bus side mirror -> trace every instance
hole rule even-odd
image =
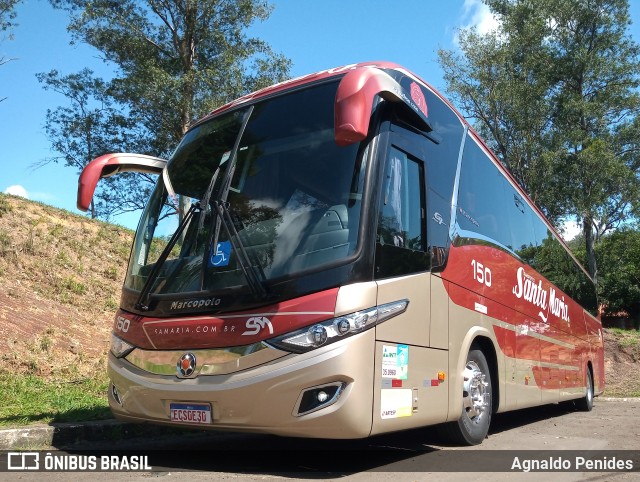
[[[411,117],[411,124],[422,131],[429,132],[433,130],[425,113],[412,99],[411,95],[403,89],[399,83],[386,73],[376,68],[368,67],[361,67],[346,74],[341,81],[336,92],[334,128],[335,140],[339,146],[345,146],[364,140],[368,133],[374,99],[378,95],[389,101],[402,104]]]
[[[123,153],[111,153],[98,157],[85,166],[80,175],[78,183],[77,206],[79,210],[86,212],[89,208],[96,187],[99,180],[122,172],[139,172],[155,174],[160,174],[168,162],[163,159],[139,154]]]

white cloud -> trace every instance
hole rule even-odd
[[[465,0],[463,6],[463,13],[460,22],[463,29],[476,28],[479,34],[484,35],[497,30],[499,26],[499,22],[496,17],[492,14],[488,6],[480,0]]]
[[[16,196],[22,197],[28,199],[29,195],[27,191],[23,186],[19,185],[14,185],[7,187],[4,191],[5,194],[10,194]]]
[[[566,243],[567,242],[570,241],[582,233],[582,227],[579,223],[578,224],[574,218],[570,220],[566,220],[561,224],[560,228],[562,237]]]

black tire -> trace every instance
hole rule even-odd
[[[471,349],[467,357],[467,362],[463,376],[463,405],[460,418],[456,421],[443,425],[441,431],[450,441],[460,445],[478,445],[486,438],[490,424],[492,412],[492,383],[490,370],[484,354],[478,349]]]
[[[575,401],[575,406],[578,410],[583,411],[591,411],[593,407],[594,395],[594,391],[593,376],[590,368],[587,368],[587,389],[584,397]]]

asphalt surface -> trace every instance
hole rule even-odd
[[[477,481],[547,480],[560,481],[621,481],[640,480],[640,428],[637,424],[640,399],[617,399],[597,398],[592,412],[578,412],[569,404],[550,405],[495,415],[488,438],[479,446],[459,447],[444,444],[432,427],[376,436],[362,440],[313,440],[238,433],[180,431],[151,426],[122,424],[114,421],[27,427],[0,431],[0,449],[42,450],[67,457],[111,457],[114,450],[122,457],[140,457],[143,453],[150,467],[136,470],[114,470],[81,474],[83,479],[88,478],[99,482],[148,481],[150,477],[162,477],[164,481],[189,479],[245,481],[284,480],[347,480],[355,482],[396,482],[400,480]],[[515,458],[539,460],[575,460],[579,457],[634,461],[632,470],[602,471],[554,470],[550,472],[526,473],[513,465]],[[63,471],[0,473],[0,480],[38,481],[43,477],[52,482],[69,480],[69,472]],[[46,452],[39,452],[42,462]]]
[[[232,434],[221,432],[184,430],[143,424],[130,424],[112,420],[68,423],[37,424],[0,430],[0,450],[53,449],[93,448],[100,449],[127,449],[134,447],[150,445],[160,447],[177,444],[183,439],[188,442],[196,438],[229,438]],[[597,397],[596,404],[605,408],[620,404],[630,403],[636,405],[640,404],[640,398],[615,398]],[[518,416],[523,410],[497,415],[503,418],[513,418],[516,423],[510,422],[517,431]],[[499,426],[495,426],[495,416],[492,431],[505,430]],[[556,421],[561,424],[564,420],[560,418]],[[640,435],[636,434],[637,438],[640,442]]]

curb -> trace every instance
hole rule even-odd
[[[0,430],[0,450],[41,449],[51,448],[56,449],[86,446],[92,444],[108,443],[111,448],[122,443],[141,437],[157,437],[170,436],[174,437],[178,434],[184,434],[185,430],[169,427],[157,426],[146,424],[133,424],[110,419],[110,420],[67,423],[53,423],[49,425],[36,424],[23,427]]]

